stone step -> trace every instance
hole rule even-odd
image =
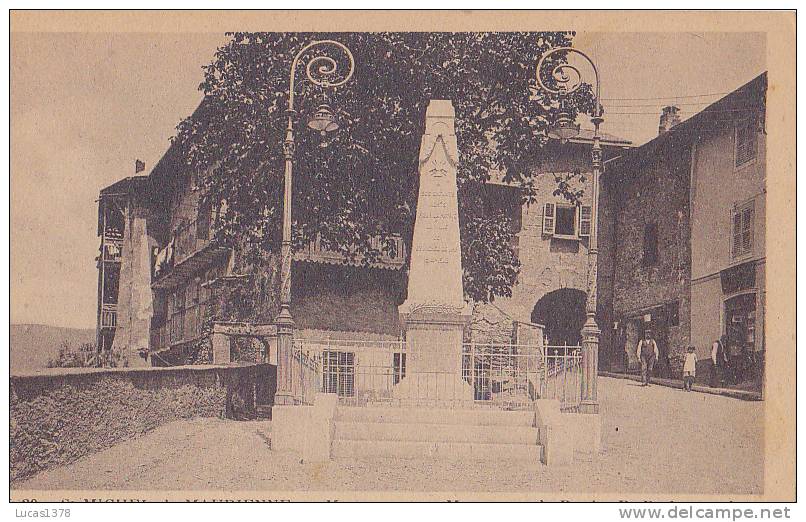
[[[346,440],[363,441],[367,440],[384,441],[437,442],[460,442],[494,444],[536,444],[538,440],[538,429],[526,426],[506,426],[505,430],[496,426],[447,424],[374,423],[335,421],[334,440]]]
[[[525,462],[540,463],[542,447],[535,444],[500,444],[457,442],[432,442],[361,440],[333,440],[331,458],[362,458],[385,457],[405,459],[486,460],[515,460]]]
[[[474,409],[411,408],[399,407],[360,407],[338,406],[336,413],[335,420],[349,422],[406,424],[440,424],[486,426],[517,426],[532,427],[534,423],[534,413],[530,411],[510,411],[478,408]]]

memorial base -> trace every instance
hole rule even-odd
[[[474,388],[463,379],[462,350],[464,329],[471,316],[471,309],[467,306],[461,309],[431,308],[423,307],[411,313],[401,313],[401,321],[406,329],[407,348],[406,355],[406,376],[394,387],[393,394],[396,399],[424,402],[430,401],[439,402],[474,401]]]

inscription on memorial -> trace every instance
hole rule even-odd
[[[408,298],[402,309],[426,302],[437,302],[452,306],[464,306],[463,296],[456,174],[456,164],[458,157],[454,127],[454,112],[451,102],[446,100],[433,100],[429,106],[426,116],[426,130],[421,142],[420,159],[420,182],[417,211],[414,230]]]

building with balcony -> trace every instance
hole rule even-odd
[[[100,239],[99,254],[96,259],[98,274],[96,349],[102,356],[107,357],[112,352],[115,345],[132,343],[130,337],[137,322],[134,313],[130,282],[133,268],[138,264],[136,258],[136,248],[132,243],[132,230],[140,226],[138,222],[137,210],[141,205],[138,200],[148,179],[144,176],[135,176],[126,178],[102,190],[99,195],[98,206],[98,224],[97,233]],[[126,350],[124,364],[135,366],[146,364],[146,358],[139,356],[136,351]],[[122,327],[119,320],[125,316]],[[142,348],[148,347],[143,343]]]
[[[245,360],[264,363],[277,357],[274,351],[276,305],[270,298],[278,286],[278,273],[272,260],[260,269],[245,262],[238,247],[225,247],[214,240],[215,212],[202,204],[201,192],[194,179],[183,172],[172,146],[147,176],[128,177],[102,190],[99,199],[99,232],[98,343],[102,350],[125,354],[128,364],[171,365]],[[391,239],[394,246],[369,265],[358,257],[348,258],[330,249],[318,238],[295,253],[292,268],[293,310],[297,337],[392,341],[400,338],[396,308],[404,299],[407,246],[400,237]]]
[[[215,211],[204,207],[198,182],[184,172],[173,145],[153,169],[128,187],[121,218],[126,224],[119,235],[123,245],[117,290],[99,294],[99,329],[103,330],[104,310],[102,301],[116,294],[115,348],[152,365],[166,365],[243,360],[273,361],[276,356],[274,319],[276,315],[275,289],[279,288],[279,262],[268,258],[261,268],[246,262],[239,246],[225,247],[215,240]],[[477,306],[468,335],[477,342],[578,345],[584,310],[591,217],[590,131],[585,131],[567,144],[549,143],[540,161],[535,160],[535,194],[532,204],[522,204],[521,188],[508,184],[496,173],[486,187],[484,203],[490,212],[507,214],[514,229],[514,247],[522,267],[511,296]],[[370,264],[329,249],[319,237],[295,252],[292,264],[292,312],[296,326],[295,337],[303,339],[386,343],[391,346],[403,336],[397,307],[406,299],[408,246],[403,237],[398,237],[390,250]],[[555,194],[558,176],[586,193],[580,204],[571,204]],[[628,141],[605,134],[602,141],[604,159],[615,157],[631,146]],[[607,257],[601,256],[599,274],[606,274]],[[600,315],[608,309],[606,303],[600,306]],[[101,192],[110,192],[118,183]]]

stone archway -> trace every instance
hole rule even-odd
[[[581,341],[580,331],[585,321],[585,313],[586,293],[578,289],[565,288],[546,293],[536,304],[532,311],[531,322],[544,325],[547,341],[549,346],[579,345]]]

